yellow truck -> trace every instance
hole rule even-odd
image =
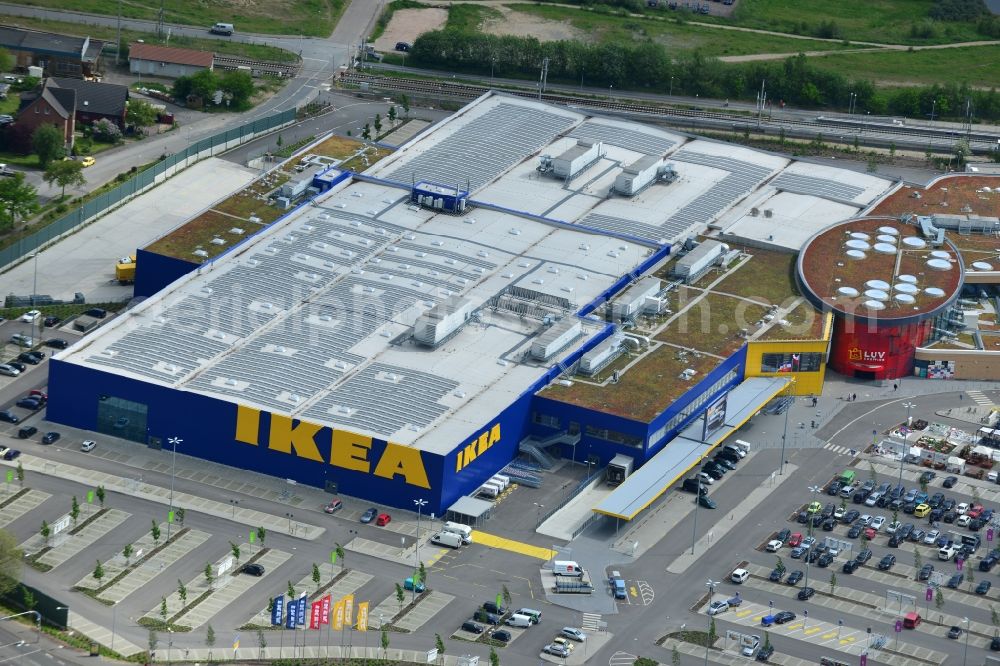
[[[134,254],[129,256],[121,257],[117,262],[115,272],[116,280],[121,284],[128,284],[133,283],[135,279],[136,259]]]

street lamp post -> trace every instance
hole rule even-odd
[[[232,515],[234,519],[235,517],[235,512],[237,507],[239,503],[239,500],[235,499],[230,499],[228,500],[231,505],[232,509]]]
[[[116,621],[117,601],[112,606],[112,611],[113,615],[112,622],[112,636],[110,649],[113,653],[115,648],[116,626]]]
[[[705,666],[708,666],[708,657],[709,653],[712,616],[709,614],[708,630],[706,633],[706,637]],[[709,579],[706,584],[710,591],[710,597],[709,602],[710,606],[714,598],[715,587],[719,582]]]
[[[695,500],[695,508],[693,524],[692,546],[691,551],[691,555],[694,555],[695,551],[695,546],[697,534],[697,519],[702,487],[700,475],[696,475],[697,483],[697,490]]]
[[[804,587],[809,587],[809,578],[811,561],[812,557],[811,556],[815,549],[815,543],[812,543],[806,555],[806,563],[805,582]],[[808,534],[810,538],[813,536],[813,521],[812,519],[815,514],[809,515]],[[818,493],[822,492],[822,488],[818,486],[810,486],[808,489],[813,497]]]
[[[966,637],[963,658],[963,666],[967,666],[967,662],[969,641],[969,631],[970,621],[968,617],[966,617],[961,620],[965,625],[965,633]]]
[[[177,445],[184,441],[180,438],[175,436],[168,438],[168,442],[172,447],[172,464],[171,481],[169,501],[169,512],[170,514],[167,525],[167,534],[166,541],[169,542],[170,538],[172,521],[174,494],[174,485],[176,466],[176,453]]]
[[[787,436],[790,406],[785,408],[784,428],[782,438],[782,442],[781,455],[779,465],[779,474],[783,475],[785,460],[785,452]],[[789,393],[794,385],[794,379],[791,379],[788,385]]]
[[[544,510],[544,505],[537,502],[532,503],[537,507],[537,511],[536,528],[540,526],[541,522],[541,515],[543,508]]]
[[[420,560],[419,555],[419,547],[421,540],[420,522],[422,507],[428,504],[427,500],[423,499],[414,499],[413,502],[417,507],[418,511],[417,534],[416,538],[415,555],[416,560],[415,567],[419,565]],[[417,584],[417,576],[414,574],[414,581],[411,600],[415,601],[415,597]],[[418,569],[415,568],[415,574]]]
[[[292,521],[294,517],[295,516],[291,513],[287,513],[286,511],[285,516],[288,520],[288,528],[289,534],[292,534]]]

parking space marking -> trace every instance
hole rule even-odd
[[[822,638],[825,640],[828,640],[836,636],[836,632],[828,632],[830,633],[823,634]]]
[[[0,528],[5,527],[10,523],[33,510],[50,498],[51,494],[35,489],[31,489],[6,506],[0,514]]]
[[[491,548],[504,550],[539,559],[543,561],[547,561],[555,557],[557,553],[551,549],[536,546],[476,530],[473,534],[474,543]]]
[[[823,627],[811,627],[804,629],[803,633],[808,636],[810,636],[823,630]]]
[[[848,645],[852,643],[856,640],[854,636],[847,636],[849,637],[841,638],[839,641],[840,645]]]
[[[748,609],[744,609],[746,610],[739,610],[735,612],[735,616],[741,618],[745,617],[748,615],[753,613],[755,611]]]

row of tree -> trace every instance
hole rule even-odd
[[[674,60],[664,46],[650,42],[615,45],[572,41],[541,42],[535,38],[441,30],[426,33],[417,39],[409,56],[415,65],[487,75],[538,78],[543,60],[548,59],[548,81],[596,86],[714,98],[754,99],[764,81],[769,101],[811,108],[848,108],[853,98],[856,111],[910,116],[963,117],[969,99],[974,118],[990,121],[1000,119],[1000,97],[995,90],[974,90],[963,84],[880,90],[870,81],[815,67],[802,53],[780,61],[727,64],[696,51]]]
[[[211,70],[203,70],[189,76],[181,76],[175,80],[171,92],[176,99],[184,101],[193,96],[199,98],[206,105],[213,104],[217,91],[222,93],[222,103],[232,110],[241,110],[249,108],[251,99],[255,91],[255,87],[251,75],[245,71],[233,70],[219,74]]]

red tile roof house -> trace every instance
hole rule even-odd
[[[210,70],[214,69],[214,54],[210,52],[161,46],[138,42],[129,45],[129,58],[130,72],[134,74],[176,78],[183,76],[189,76],[206,69]]]

